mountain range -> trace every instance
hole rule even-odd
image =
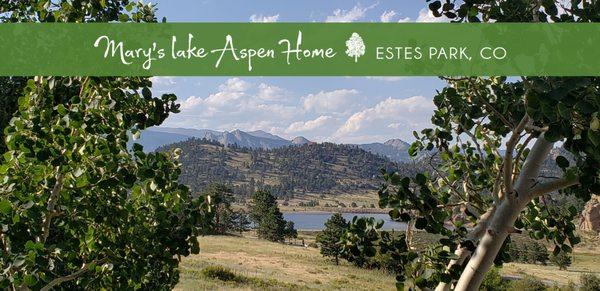
[[[226,146],[230,146],[235,145],[242,148],[270,150],[290,146],[297,146],[315,143],[301,136],[288,140],[261,130],[247,132],[239,130],[227,131],[219,131],[204,129],[171,128],[167,127],[155,127],[143,131],[140,138],[134,142],[141,144],[146,151],[153,151],[162,146],[187,140],[191,138],[204,139],[216,142]],[[364,150],[374,154],[386,157],[395,162],[404,162],[410,159],[407,152],[409,145],[408,143],[399,139],[392,139],[382,143],[378,142],[365,144],[357,144],[356,146]]]

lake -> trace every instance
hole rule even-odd
[[[322,230],[324,227],[324,223],[330,218],[333,213],[315,212],[287,212],[282,214],[286,220],[293,221],[297,230]],[[342,215],[347,221],[351,221],[354,216],[365,217],[373,217],[377,219],[382,219],[384,222],[382,229],[389,230],[406,230],[406,224],[404,223],[396,222],[391,220],[388,214],[378,213],[342,213]]]

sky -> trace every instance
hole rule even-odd
[[[445,84],[436,77],[156,77],[152,78],[155,94],[176,93],[182,112],[169,117],[161,126],[229,131],[237,129],[246,131],[261,130],[290,139],[300,135],[318,142],[357,143],[383,142],[390,139],[399,138],[409,142],[413,140],[412,132],[431,126],[430,119],[434,108],[432,97]],[[425,0],[343,1],[339,0],[319,1],[262,0],[258,1],[240,0],[163,0],[157,2],[159,18],[166,17],[168,22],[429,22],[440,21],[428,13]]]

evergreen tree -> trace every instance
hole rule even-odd
[[[275,197],[269,191],[265,190],[257,190],[252,196],[252,203],[249,214],[252,221],[258,226],[265,215],[272,206],[277,204]]]
[[[241,210],[239,211],[233,212],[233,220],[234,230],[240,233],[240,234],[245,231],[249,230],[251,222],[250,221],[249,216],[245,211]]]
[[[335,260],[336,265],[339,264],[339,257],[342,250],[342,246],[338,243],[346,228],[348,224],[347,222],[340,213],[334,213],[325,223],[325,228],[322,232],[318,234],[316,239],[317,243],[321,244],[321,248],[320,251],[323,256],[327,257],[331,257]]]
[[[223,234],[234,229],[234,214],[231,206],[234,200],[232,189],[223,184],[216,183],[212,183],[203,191],[203,195],[211,197],[212,205],[213,208],[214,228],[215,233],[219,234]]]
[[[298,233],[296,229],[293,221],[286,221],[285,225],[284,232],[285,237],[291,240],[292,239],[294,239],[298,237]]]
[[[263,215],[262,219],[260,219],[257,230],[257,234],[259,238],[264,239],[275,242],[283,242],[285,235],[285,229],[286,223],[284,219],[282,214],[276,204],[269,207],[267,211]]]

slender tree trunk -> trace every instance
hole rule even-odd
[[[496,211],[496,206],[494,205],[485,213],[481,216],[477,225],[471,230],[467,236],[466,240],[471,241],[475,246],[479,240],[482,236],[488,225],[490,219]],[[464,247],[459,246],[454,253],[458,258],[451,260],[447,266],[447,270],[449,270],[455,265],[462,265],[467,258],[471,255],[471,251]],[[435,290],[438,291],[449,291],[451,288],[451,283],[440,282]]]
[[[540,168],[552,149],[553,143],[549,142],[541,135],[536,141],[529,154],[522,168],[512,193],[505,193],[504,198],[494,214],[486,231],[457,283],[455,290],[478,290],[480,285],[508,235],[513,229],[514,223],[520,213],[532,199],[532,189],[535,185],[539,174]]]

